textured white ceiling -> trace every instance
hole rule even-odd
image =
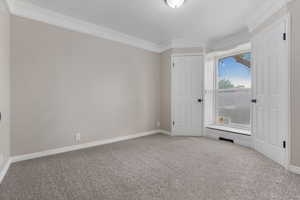
[[[199,46],[204,45],[239,32],[243,32],[248,29],[246,23],[249,16],[263,3],[268,0],[186,0],[186,2],[180,9],[173,9],[167,6],[163,0],[65,0],[26,0],[38,6],[45,8],[79,19],[94,23],[98,25],[107,27],[126,34],[158,44],[168,44],[172,41],[178,45]]]

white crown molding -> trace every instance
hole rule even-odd
[[[168,43],[165,43],[161,45],[161,53],[162,53],[168,50],[181,49],[185,49],[200,48],[205,49],[205,45],[201,44],[202,45],[193,45],[189,44],[192,43],[187,41],[189,40],[182,40],[180,43],[175,40]]]
[[[238,45],[233,48],[224,50],[216,51],[212,51],[206,54],[207,57],[210,58],[216,59],[217,58],[229,56],[233,54],[235,54],[239,52],[244,52],[251,51],[251,49],[252,47],[250,42],[246,43],[243,44],[239,45]]]
[[[161,52],[159,53],[162,53],[173,48],[171,44],[170,42],[170,44],[166,44],[161,46]]]
[[[269,18],[281,9],[286,8],[287,8],[287,4],[294,0],[268,0],[258,8],[257,12],[256,12],[251,16],[250,16],[247,24],[250,31],[251,32],[252,32],[262,24]]]
[[[249,43],[251,38],[251,34],[249,32],[247,28],[244,29],[246,30],[243,30],[234,34],[228,36],[220,39],[210,41],[207,45],[207,48],[211,50],[212,51],[218,51],[230,49],[234,48],[237,46],[247,43]]]
[[[0,9],[7,7],[5,1],[7,2],[10,12],[14,15],[18,16],[32,19],[67,29],[95,36],[101,38],[110,40],[118,42],[136,47],[158,53],[161,53],[167,50],[174,48],[191,48],[193,47],[206,46],[202,44],[200,45],[193,45],[187,40],[175,40],[165,44],[158,44],[135,37],[126,34],[104,27],[68,16],[40,7],[28,2],[23,1],[25,0],[0,0]],[[264,22],[270,17],[282,8],[286,7],[287,4],[294,0],[266,0],[266,2],[251,16],[248,18],[250,19],[247,24],[249,29],[251,32]],[[215,43],[206,45],[209,47],[215,45]],[[223,45],[227,45],[228,41],[226,41]],[[230,44],[232,41],[229,41]]]
[[[167,45],[165,46],[169,48],[167,49],[172,49],[189,48],[204,48],[205,46],[205,44],[197,42],[194,41],[194,42],[189,39],[188,39],[182,38],[184,39],[177,39],[172,41]]]
[[[52,11],[48,9],[42,8],[31,3],[20,0],[7,0],[10,12],[14,15],[31,19],[39,21],[60,27],[70,30],[79,32],[110,40],[118,42],[136,47],[154,52],[161,53],[165,48],[164,46],[128,35],[114,30],[81,20]]]

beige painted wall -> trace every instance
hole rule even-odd
[[[160,117],[160,55],[126,45],[67,30],[43,23],[14,16],[11,19],[12,33],[11,37],[12,55],[12,155],[16,155],[37,152],[71,145],[75,145],[75,133],[80,132],[83,143],[143,132],[156,129],[156,123]]]
[[[3,2],[0,2],[0,111],[2,114],[2,119],[0,122],[0,172],[3,167],[4,163],[7,161],[10,155],[10,126],[9,122],[10,116],[10,85],[9,87],[10,79],[10,42],[9,44],[10,38],[10,17],[7,11]]]
[[[199,53],[199,49],[174,49],[164,52],[160,55],[121,44],[66,30],[38,22],[17,17],[12,17],[12,78],[12,121],[12,151],[13,155],[35,152],[74,144],[74,134],[80,131],[82,135],[82,142],[87,142],[155,129],[155,124],[160,118],[162,130],[171,131],[171,80],[170,65],[172,53]],[[298,55],[300,51],[300,13],[300,1],[294,1],[289,7],[291,12],[292,22],[292,78],[291,82],[292,88],[292,140],[291,163],[300,167],[300,126],[298,122],[300,118],[300,75],[300,59]],[[0,33],[1,39],[9,37],[3,26],[7,26],[7,16],[1,13],[1,26]],[[7,49],[1,49],[1,56],[6,56],[8,44],[1,42]],[[7,149],[8,143],[0,147],[0,152],[8,152],[2,148]],[[1,139],[0,143],[9,139],[6,133],[5,139]],[[276,14],[275,18],[282,15],[282,10]],[[160,94],[156,93],[160,88]]]
[[[291,103],[292,107],[291,112],[292,110],[291,130],[292,134],[291,135],[291,164],[300,167],[300,110],[300,55],[300,0],[294,0],[290,6],[292,29],[292,42],[291,46],[292,68],[291,87],[292,101]]]
[[[161,99],[160,100],[161,106],[160,119],[161,125],[161,129],[168,131],[171,131],[171,75],[170,71],[171,63],[171,55],[172,51],[171,50],[167,50],[161,54],[161,63],[160,78],[161,86],[160,95]]]

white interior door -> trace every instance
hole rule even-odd
[[[203,60],[203,56],[180,56],[176,57],[173,57],[172,62],[173,62],[172,71],[172,134],[174,135],[197,136],[201,136],[203,129],[203,66],[204,62]]]
[[[284,143],[286,143],[289,129],[289,72],[288,49],[288,42],[284,38],[284,33],[286,33],[288,19],[285,18],[277,22],[272,25],[265,30],[254,37],[252,42],[253,68],[253,97],[257,102],[253,104],[253,124],[254,148],[280,164],[285,165],[287,157],[286,149]]]

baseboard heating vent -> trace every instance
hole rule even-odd
[[[234,140],[221,137],[219,137],[220,142],[221,141],[224,141],[232,143],[234,143]]]

